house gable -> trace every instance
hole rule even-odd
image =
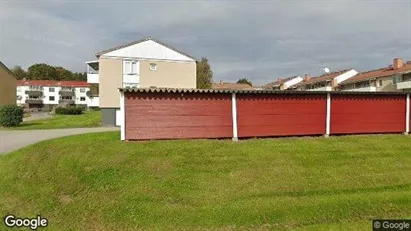
[[[194,62],[195,60],[191,57],[168,46],[152,39],[149,39],[134,43],[116,49],[108,50],[108,52],[101,52],[101,57],[125,57],[129,58],[150,59],[162,60],[185,61],[189,61]]]

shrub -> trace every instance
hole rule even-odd
[[[55,110],[55,114],[72,115],[79,115],[83,113],[85,109],[86,108],[80,107],[65,107],[67,108],[61,107],[57,107]]]
[[[18,126],[23,120],[24,109],[23,108],[16,105],[3,105],[5,106],[0,106],[0,125],[6,127]]]

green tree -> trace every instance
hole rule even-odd
[[[242,84],[247,84],[251,86],[252,86],[251,80],[250,82],[247,78],[240,78],[237,82],[237,83]]]
[[[20,80],[21,79],[26,78],[26,72],[21,66],[17,65],[18,66],[14,66],[11,70],[14,74],[16,77],[16,78]]]
[[[57,80],[74,80],[73,75],[73,73],[62,67],[55,67],[55,68],[58,78]]]
[[[58,72],[55,67],[49,65],[44,63],[40,63],[42,64],[35,64],[29,67],[27,73],[27,77],[28,79],[37,80],[61,80]]]
[[[197,83],[197,88],[200,89],[207,89],[211,88],[213,79],[213,73],[209,64],[207,58],[203,57],[201,60],[196,62],[197,66],[197,77],[196,75]]]

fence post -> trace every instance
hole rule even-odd
[[[120,110],[121,122],[120,127],[121,125],[121,140],[124,141],[125,139],[125,122],[126,124],[125,117],[125,101],[124,92],[122,91],[120,91]]]
[[[327,93],[326,106],[326,134],[323,136],[328,137],[329,137],[330,133],[330,127],[331,111],[331,94],[329,93]]]
[[[406,99],[406,125],[405,134],[409,134],[410,124],[410,94],[407,94]]]
[[[237,118],[237,112],[236,97],[236,93],[232,93],[232,117],[233,131],[233,135],[232,140],[234,141],[238,141],[238,135]]]

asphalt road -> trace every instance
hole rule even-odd
[[[78,134],[90,133],[110,131],[119,131],[119,127],[101,127],[97,128],[85,128],[63,129],[37,130],[11,131],[0,131],[0,155],[3,155],[15,150],[19,149],[25,146],[36,143],[40,141],[61,137],[73,135]]]

